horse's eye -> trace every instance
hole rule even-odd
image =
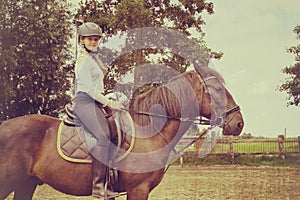
[[[223,87],[221,86],[217,86],[214,88],[218,91],[222,91],[223,89]]]

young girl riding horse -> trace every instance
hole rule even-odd
[[[108,156],[108,152],[110,140],[110,133],[107,121],[105,115],[99,107],[100,106],[104,107],[107,106],[113,109],[118,110],[124,108],[120,102],[110,100],[105,96],[103,95],[104,89],[104,85],[103,78],[107,72],[107,68],[103,64],[97,55],[97,51],[102,34],[101,28],[96,23],[88,22],[81,25],[78,30],[78,41],[82,49],[80,55],[78,56],[75,68],[75,92],[74,105],[75,103],[74,111],[77,116],[86,129],[97,139],[97,144],[90,152],[93,158],[92,170],[93,180],[93,184],[92,195],[95,197],[103,197],[105,194],[105,188],[104,186],[106,170],[106,165],[109,159]],[[107,190],[108,197],[118,196],[118,194],[111,191]]]

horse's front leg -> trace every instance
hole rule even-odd
[[[148,200],[149,194],[161,181],[163,177],[165,172],[164,169],[159,169],[154,171],[142,173],[135,173],[121,172],[120,174],[120,178],[121,182],[124,187],[124,188],[127,193],[127,200]],[[139,165],[135,164],[136,165],[140,167],[143,165],[140,162]],[[137,162],[130,162],[133,163],[139,163]]]
[[[42,183],[42,182],[35,177],[32,177],[27,180],[23,182],[22,182],[16,187],[14,195],[14,200],[31,200],[33,196],[35,190],[37,186],[38,185]]]
[[[150,191],[142,188],[138,188],[128,191],[127,192],[127,200],[148,200],[148,198]]]

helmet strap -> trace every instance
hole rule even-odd
[[[84,48],[87,53],[92,54],[97,54],[97,51],[92,51],[88,49],[87,49],[85,45],[83,45]]]

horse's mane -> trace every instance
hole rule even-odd
[[[165,115],[173,117],[192,117],[196,115],[195,110],[197,111],[193,105],[196,105],[195,92],[196,92],[193,87],[195,82],[198,80],[198,75],[196,71],[190,71],[179,75],[173,78],[165,84],[156,88],[152,88],[152,89],[135,97],[135,98],[131,100],[129,108],[132,111],[151,113],[159,115]],[[132,113],[133,118],[135,122],[140,126],[144,126],[149,125],[150,121],[149,116],[145,115],[136,114]],[[209,68],[205,68],[205,76],[214,76],[224,83],[224,79],[222,77],[218,72],[214,70]]]
[[[167,83],[156,88],[153,88],[148,91],[137,96],[131,101],[130,106],[130,110],[133,110],[141,112],[150,112],[159,115],[164,115],[176,117],[181,117],[181,111],[180,113],[181,106],[179,106],[185,102],[186,97],[190,97],[194,95],[192,95],[192,89],[188,89],[187,84],[192,82],[192,77],[193,73],[185,73],[177,76],[173,78]],[[147,115],[134,115],[134,119],[137,124],[141,126],[149,125],[150,120]]]

